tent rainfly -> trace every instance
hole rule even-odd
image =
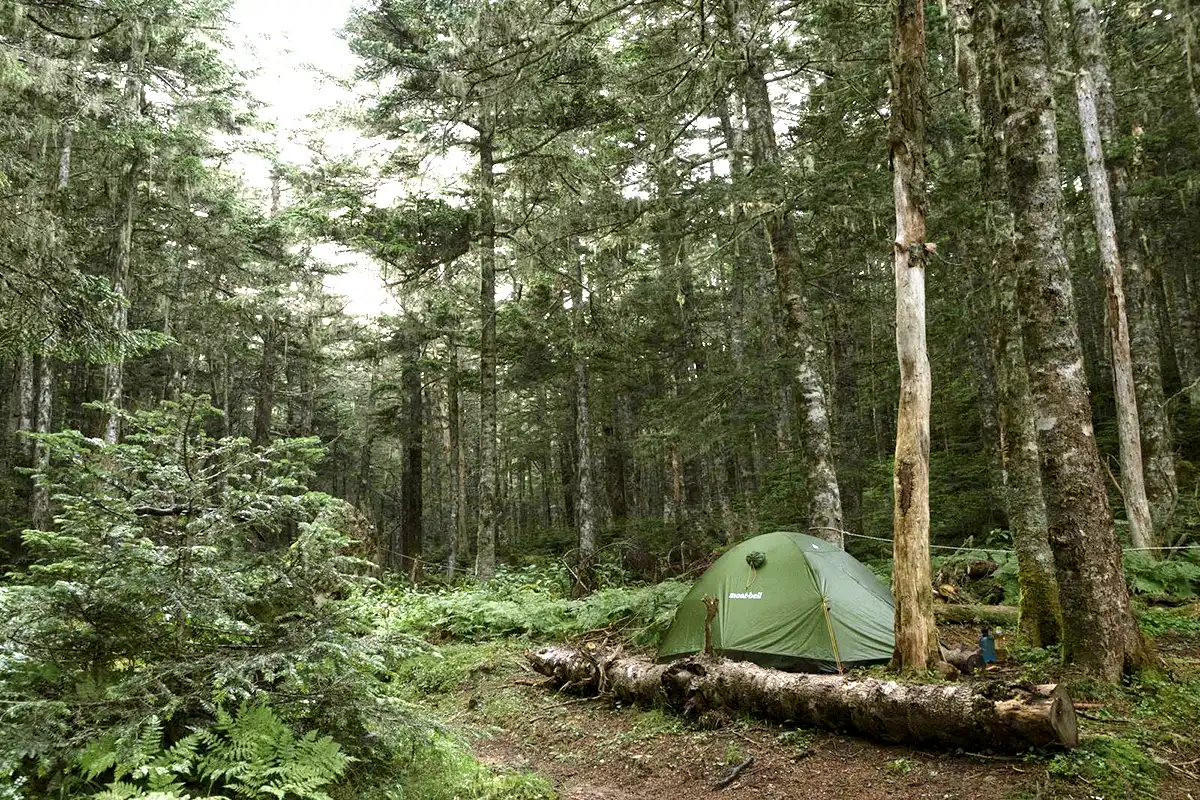
[[[894,648],[894,609],[891,593],[868,568],[839,548],[823,540],[797,532],[773,532],[753,537],[731,548],[704,573],[682,601],[658,651],[659,663],[702,652],[705,638],[706,596],[720,599],[712,629],[714,652],[727,658],[754,662],[762,666],[793,671],[832,673],[859,666],[889,662]]]

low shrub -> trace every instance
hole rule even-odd
[[[653,644],[670,623],[676,606],[691,586],[676,580],[657,584],[604,588],[580,600],[567,598],[567,581],[557,574],[557,567],[529,568],[514,570],[501,568],[493,581],[464,587],[438,588],[404,588],[391,590],[388,615],[392,626],[398,633],[436,638],[479,641],[516,635],[539,641],[574,637],[604,629],[617,631],[624,640],[641,644]]]

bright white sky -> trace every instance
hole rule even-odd
[[[308,114],[352,100],[354,95],[322,77],[323,73],[338,78],[350,78],[356,62],[346,43],[338,35],[351,10],[354,0],[236,0],[231,13],[233,24],[231,34],[235,60],[242,68],[255,71],[248,87],[252,95],[265,104],[259,115],[277,126],[275,143],[286,161],[306,162],[309,154],[304,147],[291,141],[293,134],[312,127]],[[324,261],[348,266],[343,274],[326,279],[327,289],[348,298],[347,313],[367,317],[398,308],[385,289],[377,268],[357,255],[328,244],[317,249],[316,255]],[[240,164],[249,183],[266,188],[270,168],[263,160],[249,157]],[[353,140],[354,132],[344,132],[342,138]]]

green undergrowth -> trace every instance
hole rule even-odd
[[[306,487],[324,453],[315,439],[279,440],[261,449],[242,439],[212,439],[205,430],[220,412],[190,400],[126,416],[124,441],[113,446],[72,431],[38,436],[49,463],[37,477],[59,504],[54,526],[22,532],[28,561],[0,578],[0,800],[265,800],[492,800],[553,797],[545,780],[478,764],[464,741],[451,735],[419,697],[443,684],[412,665],[442,656],[419,636],[395,626],[394,595],[373,579],[359,537],[363,522],[346,503]]]
[[[1174,658],[1171,652],[1161,651],[1155,667],[1144,669],[1121,684],[1110,684],[1083,677],[1063,667],[1058,648],[1042,650],[1016,645],[1009,649],[1011,659],[1021,666],[1020,682],[1064,681],[1076,701],[1089,703],[1079,719],[1082,736],[1079,748],[1053,755],[1045,763],[1051,784],[1038,797],[1058,797],[1083,792],[1087,797],[1119,799],[1133,797],[1155,798],[1161,796],[1161,782],[1170,775],[1167,764],[1195,760],[1194,723],[1200,716],[1200,671],[1190,657]],[[1200,625],[1189,609],[1149,608],[1139,614],[1142,629],[1152,639],[1170,636],[1172,641],[1190,649],[1200,638]]]
[[[1188,637],[1200,638],[1200,614],[1195,610],[1198,606],[1189,611],[1166,608],[1149,608],[1139,613],[1139,621],[1143,632],[1150,636],[1155,637],[1172,634]]]
[[[392,589],[388,601],[388,619],[394,631],[436,640],[480,641],[520,635],[534,641],[562,640],[601,631],[610,633],[623,642],[652,645],[669,624],[676,606],[690,587],[676,580],[650,585],[604,587],[582,599],[569,599],[565,570],[555,566],[503,570],[488,583],[453,587]]]
[[[395,800],[555,800],[558,796],[547,780],[533,773],[496,769],[478,762],[463,743],[452,737],[441,736],[428,742],[414,751],[405,779],[393,787],[388,797]]]
[[[1158,785],[1164,770],[1139,743],[1127,738],[1105,735],[1086,738],[1076,749],[1054,756],[1048,764],[1048,772],[1054,778],[1067,784],[1083,783],[1088,787],[1090,796],[1100,796],[1106,798],[1123,798],[1133,796],[1158,797]]]
[[[1134,594],[1172,597],[1180,599],[1195,598],[1200,592],[1200,550],[1182,550],[1165,559],[1153,559],[1143,552],[1129,551],[1124,554],[1124,564],[1127,581]]]

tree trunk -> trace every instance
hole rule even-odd
[[[116,186],[114,212],[116,227],[111,278],[114,306],[112,318],[113,332],[118,340],[126,334],[128,326],[129,285],[132,254],[132,240],[141,156],[138,146],[135,142],[124,164]],[[130,56],[124,90],[124,100],[128,126],[136,127],[142,116],[142,75],[148,48],[148,41],[140,21],[135,20],[131,25]],[[115,360],[105,366],[105,402],[104,441],[115,445],[120,435],[120,412],[123,406],[124,384],[124,344],[119,342]]]
[[[39,359],[36,420],[35,427],[37,433],[48,433],[51,428],[53,413],[54,370],[52,360],[49,354],[43,354]],[[33,527],[42,530],[48,530],[52,522],[50,503],[49,487],[39,480],[34,486],[31,498],[31,518]],[[35,445],[33,467],[42,472],[48,468],[50,455],[49,448],[40,442]]]
[[[1094,79],[1086,68],[1078,73],[1076,88],[1100,259],[1104,273],[1108,305],[1107,316],[1112,352],[1122,489],[1133,547],[1141,549],[1153,547],[1154,538],[1144,480],[1139,422],[1132,364],[1121,261],[1118,249],[1113,211],[1098,122]]]
[[[892,87],[890,146],[896,219],[894,258],[896,302],[896,339],[900,373],[900,386],[893,482],[893,592],[896,607],[894,668],[907,671],[922,670],[940,661],[933,610],[929,537],[929,475],[931,380],[925,329],[926,198],[925,179],[925,120],[927,101],[924,0],[893,0]]]
[[[785,197],[770,198],[777,207],[764,217],[771,252],[775,286],[783,329],[780,338],[794,369],[795,385],[800,395],[803,414],[800,449],[806,461],[806,485],[809,500],[806,517],[807,526],[815,534],[839,546],[844,546],[841,500],[834,463],[832,428],[824,385],[816,368],[817,356],[811,334],[801,287],[800,260],[791,213]],[[743,92],[751,146],[751,159],[755,172],[773,173],[779,170],[778,150],[774,130],[774,120],[763,65],[757,58],[747,56],[743,65]]]
[[[999,462],[1003,504],[1018,561],[1018,578],[1022,598],[1020,629],[1034,647],[1047,647],[1061,640],[1061,608],[1053,555],[1048,540],[1033,409],[1021,338],[1020,313],[1016,301],[1016,278],[1013,267],[1013,216],[1008,202],[1007,170],[1004,160],[1000,99],[997,91],[999,76],[994,29],[994,3],[986,2],[973,9],[968,1],[958,0],[953,5],[957,31],[970,31],[971,37],[961,34],[955,39],[960,54],[959,71],[980,150],[980,180],[986,215],[986,247],[991,259],[985,279],[991,290],[988,315],[992,342],[991,358],[996,382],[996,404]]]
[[[19,357],[17,367],[15,430],[18,434],[32,431],[36,412],[35,375],[35,357],[28,353],[22,353]],[[22,437],[17,443],[24,459],[28,461],[33,455],[34,443],[30,439]]]
[[[459,467],[457,454],[459,446],[459,420],[456,347],[451,336],[447,344],[446,386],[443,395],[444,406],[441,417],[442,431],[443,459],[446,465],[446,478],[448,485],[446,494],[449,523],[448,553],[446,567],[446,580],[451,583],[455,578],[459,561],[464,554],[465,529],[460,529],[461,509],[459,491]]]
[[[266,447],[271,442],[272,422],[275,400],[275,386],[278,367],[278,331],[275,321],[268,313],[264,312],[262,339],[262,351],[257,380],[258,384],[254,418],[253,443],[256,447]]]
[[[847,732],[887,742],[930,747],[1018,753],[1033,747],[1078,745],[1078,733],[1073,705],[1065,687],[1055,685],[1028,687],[971,684],[905,683],[868,678],[852,679],[843,676],[786,673],[748,663],[706,658],[692,658],[661,665],[608,653],[561,648],[549,648],[525,653],[534,670],[551,678],[554,684],[590,694],[601,690],[621,702],[668,706],[694,716],[713,709],[742,714],[748,713],[787,724]]]
[[[621,526],[629,516],[629,466],[628,443],[632,437],[628,432],[629,402],[627,393],[621,391],[613,397],[610,422],[606,427],[606,460],[607,466],[605,473],[608,480],[608,500],[613,523],[617,526]]]
[[[759,279],[764,258],[762,237],[752,230],[750,236],[743,235],[747,222],[745,208],[740,203],[735,205],[733,215],[736,232],[731,243],[731,274],[729,290],[730,312],[730,346],[735,374],[739,380],[749,383],[748,344],[751,329],[760,316],[758,296],[754,290]],[[733,447],[728,455],[731,474],[736,474],[736,483],[744,508],[743,519],[756,520],[753,490],[757,476],[755,465],[757,456],[756,439],[752,416],[738,405],[732,411]],[[731,183],[735,191],[744,184],[746,172],[742,125],[734,122],[730,108],[730,92],[722,91],[717,100],[717,112],[728,155]]]
[[[848,280],[839,288],[841,296],[830,305],[831,333],[831,353],[833,364],[833,375],[836,464],[844,527],[850,533],[863,533],[863,477],[862,416],[859,404],[856,364],[856,341],[847,306],[853,305],[852,282]]]
[[[586,277],[583,254],[570,253],[576,263],[571,285],[573,335],[572,348],[576,389],[576,422],[575,431],[576,449],[578,560],[573,594],[578,597],[595,590],[596,526],[595,495],[591,459],[591,428],[589,370],[584,290]]]
[[[1186,76],[1192,106],[1196,119],[1197,126],[1200,127],[1200,9],[1197,9],[1193,0],[1179,0],[1171,4],[1174,20],[1179,27],[1181,42],[1181,50],[1185,60]]]
[[[1193,408],[1200,408],[1200,287],[1188,263],[1178,261],[1170,265],[1164,276],[1163,287],[1166,300],[1165,307],[1168,319],[1168,327],[1172,334],[1173,347],[1183,391]]]
[[[487,581],[495,575],[496,549],[499,518],[497,475],[498,462],[496,449],[498,436],[496,371],[497,365],[495,276],[496,268],[494,190],[495,183],[493,139],[489,131],[480,133],[478,142],[479,158],[479,180],[478,215],[481,273],[479,315],[481,335],[480,354],[480,454],[479,477],[479,517],[477,531],[476,578]]]
[[[1112,283],[1125,300],[1130,363],[1127,368],[1114,364],[1123,486],[1134,546],[1150,546],[1161,543],[1163,530],[1170,524],[1178,494],[1172,445],[1163,392],[1161,358],[1157,336],[1159,311],[1156,294],[1149,289],[1155,277],[1144,268],[1143,235],[1136,213],[1129,157],[1122,153],[1130,149],[1119,141],[1117,112],[1104,35],[1094,0],[1072,0],[1072,29],[1079,68],[1088,73],[1077,78],[1081,120],[1089,128],[1092,118],[1099,139],[1083,130],[1090,172],[1099,169],[1107,174],[1111,200],[1111,216],[1118,257],[1114,271],[1104,258],[1112,247],[1106,240],[1108,234],[1098,235],[1110,302],[1109,326],[1113,328]],[[1127,484],[1125,448],[1132,450],[1143,467],[1140,477],[1143,492]],[[1136,413],[1122,406],[1122,397],[1136,398]],[[1125,346],[1114,339],[1114,358],[1123,357]],[[1096,209],[1098,230],[1102,223],[1102,209]],[[1095,100],[1087,111],[1084,107],[1089,97]],[[1089,77],[1093,91],[1087,91]],[[1111,335],[1119,335],[1119,327]]]
[[[1066,657],[1102,679],[1117,680],[1128,665],[1144,658],[1142,639],[1132,614],[1122,567],[1121,554],[1105,489],[1103,470],[1092,430],[1091,413],[1063,237],[1055,114],[1046,54],[1046,38],[1039,0],[1002,0],[999,7],[1002,84],[1010,195],[1015,227],[1015,257],[1024,342],[1036,417],[1049,538],[1054,554],[1064,613],[1064,649]]]
[[[402,381],[406,404],[404,427],[406,443],[401,472],[401,547],[403,554],[402,567],[414,582],[419,574],[423,555],[423,430],[424,414],[422,378],[419,362],[421,349],[414,341],[402,373]]]

